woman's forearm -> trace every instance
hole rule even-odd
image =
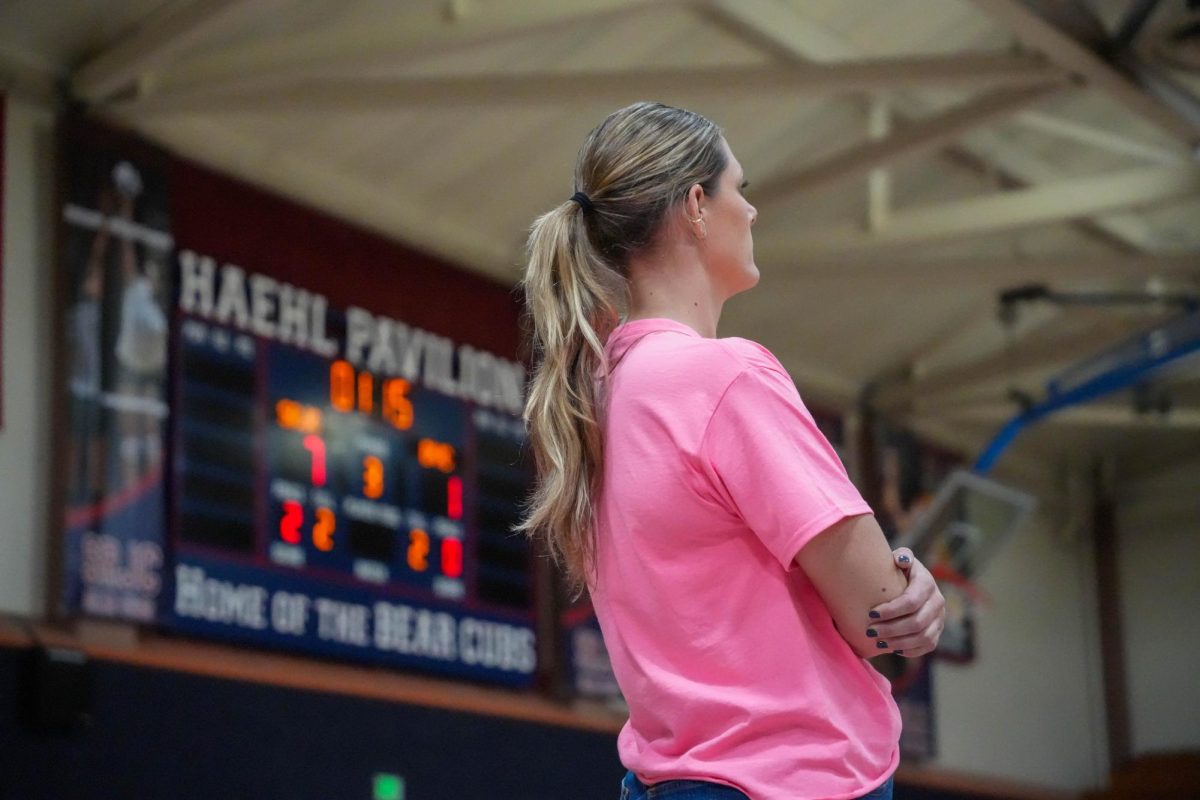
[[[875,606],[901,595],[908,584],[904,572],[896,566],[889,546],[874,516],[869,514],[845,518],[810,540],[795,558],[826,604],[841,635],[856,653],[867,658],[882,654],[890,649],[885,640],[867,633],[871,628],[870,610]]]

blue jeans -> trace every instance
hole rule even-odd
[[[620,800],[657,800],[661,798],[673,800],[748,800],[745,794],[729,786],[704,781],[690,780],[671,780],[648,786],[642,784],[632,772],[628,772],[622,782]],[[889,777],[884,783],[874,790],[862,796],[857,800],[892,800],[893,778]]]

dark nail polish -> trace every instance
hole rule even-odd
[[[904,555],[902,555],[898,557],[898,559],[901,563],[909,563],[911,560],[908,556]]]
[[[887,645],[886,641],[881,640],[876,643],[877,648],[880,649],[886,649]]]
[[[869,617],[872,619],[881,619],[881,614],[874,610],[869,611]]]
[[[878,636],[876,629],[870,628],[866,630],[866,635],[871,638],[874,638]]]

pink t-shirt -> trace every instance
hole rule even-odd
[[[616,677],[631,711],[617,742],[622,763],[647,784],[670,779],[708,780],[735,786],[754,800],[854,798],[881,785],[898,765],[900,720],[887,680],[845,644],[817,591],[792,559],[807,541],[847,516],[871,513],[777,359],[763,346],[742,338],[706,338],[681,322],[658,318],[630,321],[613,331],[605,347],[613,366],[606,417],[604,487],[599,506],[596,572],[588,584]]]

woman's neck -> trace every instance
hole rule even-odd
[[[715,338],[724,298],[718,298],[700,263],[689,254],[676,251],[672,253],[655,253],[631,259],[629,267],[630,285],[630,320],[648,318],[667,318],[686,324],[704,337]]]

